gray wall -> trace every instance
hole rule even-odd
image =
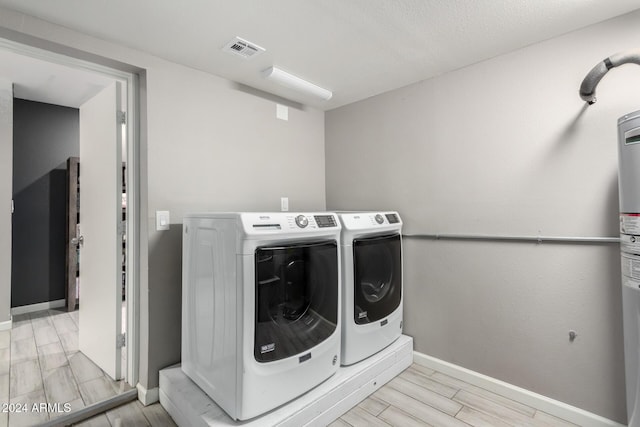
[[[640,46],[640,11],[510,53],[438,77],[328,112],[326,118],[327,209],[397,209],[405,220],[405,233],[456,233],[511,235],[618,236],[616,120],[620,115],[640,108],[640,67],[630,65],[612,71],[598,86],[598,103],[586,110],[577,93],[582,78],[595,64],[611,54]],[[618,245],[557,244],[432,241],[405,239],[405,332],[414,337],[416,350],[621,422],[626,422]],[[569,329],[579,334],[573,343],[568,340]]]
[[[157,370],[180,360],[181,262],[182,217],[186,212],[202,211],[280,210],[280,196],[289,196],[291,210],[323,210],[325,206],[324,171],[324,114],[316,110],[289,109],[289,122],[275,118],[276,103],[237,90],[229,81],[171,64],[147,72],[148,130],[148,220],[149,294],[149,350],[149,384],[157,385]],[[170,210],[171,216],[171,231],[155,231],[155,210]],[[171,107],[177,100],[185,100],[179,108]]]
[[[276,119],[276,102],[249,93],[232,82],[137,51],[88,36],[9,10],[0,12],[0,36],[129,70],[141,69],[141,212],[140,349],[140,384],[147,388],[158,387],[158,370],[180,360],[181,276],[181,222],[185,212],[201,210],[279,210],[281,196],[290,197],[290,210],[312,210],[325,208],[324,113],[313,109],[290,109],[287,122]],[[155,232],[155,210],[169,210],[171,214],[171,231]]]
[[[11,308],[51,301],[64,300],[65,296],[66,260],[66,171],[62,169],[54,169],[14,196],[15,211],[13,215],[12,234],[11,280]]]
[[[10,316],[11,266],[11,213],[12,179],[13,121],[13,90],[12,83],[0,77],[0,328],[9,326]]]
[[[14,170],[13,193],[17,194],[33,183],[53,170],[59,168],[70,156],[79,156],[79,109],[31,101],[15,98],[14,103],[14,153],[13,164]]]
[[[584,113],[576,92],[583,76],[594,64],[612,53],[639,45],[637,13],[328,113],[325,128],[323,112],[291,110],[289,123],[275,120],[275,103],[246,94],[227,81],[4,9],[0,17],[0,35],[12,38],[31,36],[143,68],[142,182],[143,244],[141,251],[141,385],[156,387],[158,369],[179,359],[180,285],[180,224],[183,213],[192,210],[278,210],[280,196],[290,196],[292,209],[320,209],[325,203],[324,131],[326,135],[326,184],[328,208],[395,208],[404,216],[407,232],[444,232],[600,235],[617,234],[615,119],[640,105],[640,71],[632,66],[619,68],[600,85],[599,103]],[[621,323],[617,248],[607,247],[422,242],[405,240],[406,300],[406,331],[415,337],[415,349],[617,420],[624,420]],[[153,226],[155,209],[170,209],[173,226],[170,232],[156,232]],[[579,333],[572,345],[566,337],[570,327]],[[268,186],[263,178],[271,172],[277,177]],[[44,42],[28,38],[23,40],[44,46]],[[269,154],[288,150],[282,157]]]
[[[65,240],[66,218],[66,184],[65,161],[72,156],[79,156],[79,114],[77,109],[18,99],[14,99],[13,195],[15,210],[13,215],[11,307],[65,299],[65,271],[66,253]]]

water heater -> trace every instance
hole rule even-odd
[[[640,111],[636,111],[619,118],[618,123],[619,182],[620,228],[623,315],[626,391],[626,396],[628,423],[630,427],[640,426],[640,374],[639,370],[640,360]]]
[[[627,414],[629,427],[640,427],[640,256],[640,110],[625,115],[618,120],[619,185],[620,227],[620,246],[622,281],[622,297]],[[626,64],[640,64],[640,48],[615,54],[596,64],[583,79],[579,91],[580,97],[590,105],[596,103],[595,90],[599,82],[611,69]]]

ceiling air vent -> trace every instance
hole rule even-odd
[[[242,57],[247,59],[255,56],[265,51],[265,49],[255,44],[243,39],[239,37],[236,37],[233,39],[222,48],[223,51],[235,54]]]

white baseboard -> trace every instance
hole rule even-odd
[[[40,303],[34,304],[15,307],[11,308],[11,314],[12,316],[51,309],[56,308],[64,307],[66,303],[64,299]]]
[[[533,407],[549,414],[563,419],[584,427],[624,427],[624,425],[598,415],[536,393],[459,366],[418,352],[414,351],[414,363],[424,366],[481,388],[526,405]]]
[[[139,383],[136,386],[138,393],[138,398],[143,405],[147,406],[154,403],[159,401],[159,393],[160,391],[158,387],[153,388],[151,389],[147,389]]]
[[[6,330],[10,330],[12,327],[12,321],[10,318],[10,320],[2,322],[0,322],[0,331]]]

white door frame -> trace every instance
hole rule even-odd
[[[0,38],[0,49],[6,50],[26,56],[53,63],[101,74],[114,80],[122,81],[126,91],[127,131],[127,187],[126,272],[126,298],[127,318],[126,333],[127,365],[125,381],[133,387],[138,383],[139,375],[139,298],[140,276],[140,165],[139,116],[139,77],[136,73],[127,72],[54,52],[15,42],[4,38]]]

